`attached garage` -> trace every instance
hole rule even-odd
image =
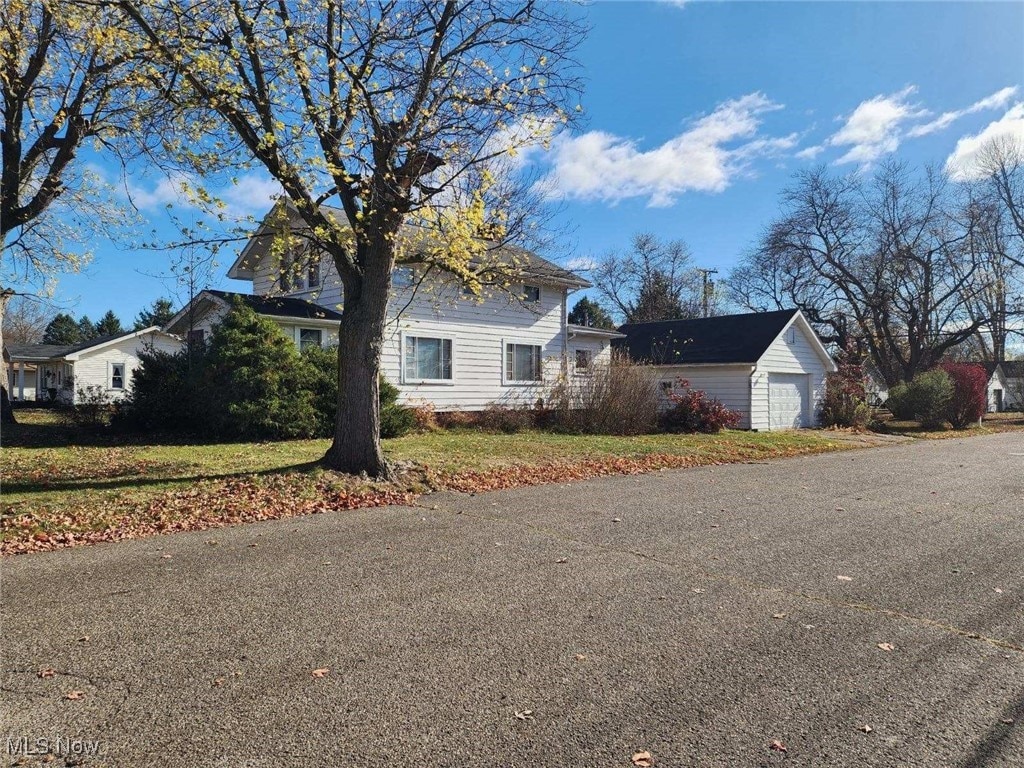
[[[837,368],[818,337],[798,309],[774,312],[732,315],[711,318],[628,324],[618,329],[626,337],[613,344],[627,351],[632,359],[649,364],[656,369],[665,396],[685,386],[705,391],[741,414],[741,427],[755,430],[778,430],[810,427],[816,425],[827,374]]]

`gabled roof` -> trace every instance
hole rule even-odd
[[[132,330],[117,334],[101,336],[73,345],[25,344],[4,344],[12,359],[27,361],[42,361],[68,359],[74,359],[78,357],[79,353],[108,345],[124,339],[135,337],[154,332],[163,333],[158,326],[153,326],[140,330]]]
[[[279,317],[286,317],[302,319],[338,320],[342,317],[340,313],[307,300],[289,297],[270,297],[208,289],[203,293],[207,293],[230,302],[236,299],[240,299],[257,314]]]
[[[307,300],[289,297],[271,297],[209,289],[205,289],[197,295],[165,324],[164,329],[184,334],[189,329],[183,323],[189,316],[189,311],[198,312],[197,317],[202,317],[211,309],[218,311],[225,311],[235,299],[240,300],[259,315],[317,322],[327,321],[336,322],[342,318],[340,313]]]
[[[1024,378],[1024,360],[1016,360],[1012,361],[1003,361],[998,364],[1002,369],[1003,373],[1006,378]]]
[[[649,322],[622,325],[619,329],[627,338],[613,342],[614,347],[627,350],[632,359],[662,365],[713,364],[756,364],[774,341],[799,314],[797,309],[770,312],[740,314],[706,318]]]
[[[494,250],[494,254],[507,253],[525,278],[531,277],[582,288],[593,287],[590,282],[573,272],[549,261],[531,251],[513,246],[503,246]],[[290,214],[292,220],[302,225],[293,206],[283,200],[279,199],[263,219],[260,225],[239,253],[227,272],[228,277],[235,279],[253,280],[256,263],[262,255],[259,251],[263,243],[270,240],[273,229],[267,222],[285,206]],[[330,206],[323,207],[331,211],[338,220],[344,222],[344,215],[341,210]],[[415,237],[417,230],[409,224],[404,231],[410,232],[410,237]],[[481,262],[473,265],[480,266]]]

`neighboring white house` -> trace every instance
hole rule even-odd
[[[988,412],[997,412],[1024,409],[1024,361],[1001,361],[999,362],[986,364],[986,371],[989,375],[988,386]]]
[[[836,371],[836,365],[819,339],[800,311],[794,310],[734,315],[707,318],[628,324],[619,329],[626,337],[613,344],[627,351],[632,359],[650,364],[656,368],[665,395],[680,388],[680,380],[685,380],[690,388],[703,390],[741,414],[741,427],[757,430],[772,430],[808,427],[816,423],[828,373]]]
[[[72,404],[79,402],[79,392],[91,387],[99,387],[109,401],[120,400],[130,389],[132,373],[139,365],[139,353],[152,349],[174,353],[182,347],[181,339],[162,331],[159,327],[154,327],[96,339],[76,345],[6,344],[12,399],[20,401],[30,400],[51,401]]]
[[[621,334],[611,331],[567,324],[569,294],[590,285],[585,279],[530,252],[515,251],[517,278],[511,290],[484,290],[482,297],[467,292],[455,278],[411,266],[395,270],[381,363],[384,376],[399,387],[401,400],[406,403],[427,402],[439,411],[480,410],[491,404],[533,406],[560,376],[578,374],[611,358],[611,342]],[[273,238],[262,228],[246,245],[228,271],[228,277],[252,282],[252,294],[234,294],[260,314],[275,321],[301,346],[306,344],[335,345],[342,301],[341,283],[331,259],[306,252],[278,255],[272,250]],[[233,294],[205,290],[164,327],[168,332],[204,338],[226,313]]]

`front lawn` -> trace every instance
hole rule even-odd
[[[376,505],[413,502],[418,495],[434,489],[480,490],[669,468],[755,460],[836,450],[849,446],[828,432],[757,433],[729,431],[716,435],[576,436],[533,431],[509,435],[469,430],[436,431],[385,441],[385,452],[402,469],[395,483],[378,483],[322,470],[315,464],[329,446],[326,440],[191,445],[136,443],[68,445],[67,434],[51,411],[18,411],[20,426],[4,430],[0,470],[3,497],[0,512],[0,553],[45,549],[180,530],[218,527],[227,524]]]
[[[926,428],[916,421],[897,420],[893,418],[873,424],[871,428],[880,433],[928,439],[940,439],[990,434],[1012,431],[1024,431],[1024,413],[1016,412],[986,413],[981,424],[962,430],[957,430],[947,427],[943,427],[936,429]]]

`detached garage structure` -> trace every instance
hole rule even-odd
[[[763,313],[754,313],[698,319],[626,324],[619,329],[625,338],[614,341],[613,346],[626,351],[633,360],[649,364],[657,370],[662,391],[666,394],[680,387],[679,379],[687,380],[690,388],[703,390],[742,415],[741,427],[756,430],[773,430],[809,427],[816,424],[827,374],[836,370],[835,363],[800,311],[795,309]]]

